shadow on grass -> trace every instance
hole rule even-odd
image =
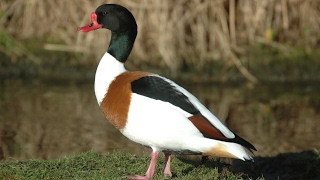
[[[280,154],[274,157],[258,157],[254,158],[255,162],[254,163],[239,161],[241,160],[235,160],[233,164],[233,169],[231,170],[235,173],[241,172],[245,174],[250,178],[255,179],[259,177],[263,177],[266,179],[320,179],[320,152],[317,150],[304,151],[299,153],[288,153]]]
[[[185,163],[192,164],[196,167],[203,166],[210,168],[217,168],[219,172],[223,175],[226,171],[230,171],[240,176],[245,179],[260,179],[258,178],[267,179],[320,179],[320,152],[317,150],[312,150],[308,151],[304,151],[299,153],[288,153],[280,154],[274,157],[255,157],[254,162],[237,160],[233,160],[233,166],[227,163],[219,160],[210,159],[206,161],[197,161],[189,159],[182,157],[176,157],[180,160]],[[185,168],[184,173],[190,172],[194,168],[190,167],[186,169]]]

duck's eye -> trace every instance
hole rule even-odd
[[[107,15],[107,12],[103,12],[103,15]]]

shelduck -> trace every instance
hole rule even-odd
[[[96,97],[99,105],[107,119],[126,137],[135,142],[143,145],[152,148],[151,162],[145,176],[135,175],[131,175],[126,178],[133,179],[150,179],[153,177],[157,160],[160,152],[165,154],[164,176],[172,176],[170,165],[171,154],[178,154],[182,155],[189,154],[207,155],[220,157],[237,158],[243,160],[254,160],[245,149],[251,151],[256,149],[253,145],[231,131],[203,105],[199,101],[196,97],[183,88],[167,78],[149,72],[129,71],[125,69],[124,64],[128,57],[132,49],[137,33],[137,26],[134,16],[125,8],[116,4],[105,4],[98,7],[95,12],[91,12],[91,21],[88,25],[78,28],[78,31],[87,32],[98,29],[103,28],[109,29],[112,33],[110,44],[108,49],[100,61],[96,71],[94,88]]]

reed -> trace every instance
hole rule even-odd
[[[116,3],[127,7],[135,15],[139,29],[139,33],[131,57],[130,63],[137,65],[147,62],[151,64],[169,68],[174,72],[178,72],[183,64],[194,67],[199,70],[203,69],[208,63],[221,60],[233,64],[251,81],[257,80],[247,71],[238,58],[239,54],[243,54],[249,48],[261,43],[283,51],[288,50],[287,45],[314,48],[320,43],[320,1],[314,0],[262,0],[258,1],[252,0],[177,0],[173,1],[167,0],[135,0],[131,1],[121,0],[110,0],[106,3]],[[43,47],[50,50],[63,50],[79,52],[94,55],[94,59],[99,60],[109,43],[110,34],[105,31],[97,31],[93,33],[77,33],[76,28],[85,24],[89,21],[90,14],[97,6],[107,2],[102,0],[93,1],[87,0],[76,0],[72,1],[54,0],[50,1],[34,0],[30,1],[22,0],[2,0],[0,5],[1,17],[0,24],[8,33],[19,39],[44,38],[48,43]],[[52,39],[63,41],[63,44],[52,44]],[[101,36],[107,38],[97,38]],[[91,61],[92,57],[87,60]]]

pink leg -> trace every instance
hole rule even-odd
[[[152,155],[150,164],[148,169],[145,175],[146,176],[134,175],[130,175],[126,177],[129,179],[146,180],[152,179],[152,178],[154,174],[156,163],[159,156],[159,152],[152,152]]]
[[[171,154],[165,154],[165,160],[164,173],[165,177],[172,177],[172,174],[170,168]]]

